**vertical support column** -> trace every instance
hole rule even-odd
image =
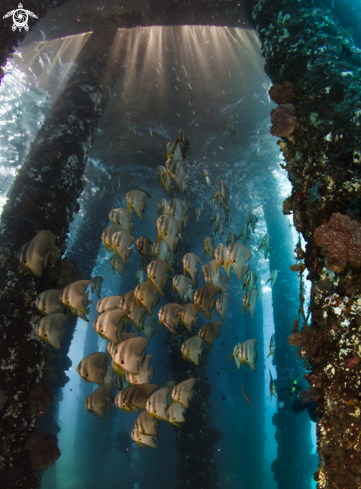
[[[43,444],[46,436],[34,438],[26,450],[26,443],[37,424],[36,417],[29,409],[29,393],[33,385],[44,375],[44,346],[33,330],[39,316],[33,302],[40,292],[57,286],[57,276],[61,271],[61,260],[47,268],[39,279],[19,272],[18,254],[25,243],[33,238],[39,230],[48,229],[57,237],[56,243],[62,254],[65,249],[65,240],[73,213],[78,207],[77,201],[83,188],[82,177],[93,139],[109,97],[109,90],[116,78],[116,56],[112,50],[117,31],[117,25],[109,23],[102,30],[93,33],[77,60],[78,66],[35,139],[9,193],[9,198],[3,212],[0,245],[4,265],[0,270],[0,324],[1,328],[0,353],[1,362],[0,371],[0,422],[3,442],[0,448],[0,477],[7,488],[22,488],[31,489],[36,487],[34,466],[29,455],[35,453],[37,443]],[[40,461],[46,466],[58,457],[56,439],[52,439],[53,456]]]
[[[361,482],[360,441],[359,419],[361,411],[359,388],[361,368],[359,338],[360,331],[361,293],[360,267],[361,263],[361,201],[360,197],[361,179],[360,127],[361,123],[360,88],[361,52],[334,18],[331,9],[306,2],[286,1],[274,1],[247,1],[248,13],[259,33],[266,62],[266,71],[274,84],[272,98],[279,106],[273,114],[271,133],[280,137],[287,170],[293,187],[292,196],[284,202],[284,212],[292,212],[296,229],[302,233],[307,243],[305,261],[312,284],[312,322],[290,336],[290,343],[300,348],[299,352],[313,372],[308,375],[312,399],[318,401],[319,420],[317,424],[318,449],[320,464],[315,476],[319,488],[359,487]]]
[[[288,341],[288,337],[291,332],[293,321],[297,318],[299,306],[299,292],[300,287],[298,273],[290,271],[290,265],[294,264],[293,241],[288,219],[281,214],[279,206],[275,203],[264,206],[265,216],[273,241],[272,251],[269,256],[270,270],[278,269],[277,280],[272,290],[276,353],[273,362],[277,372],[276,391],[286,388],[291,388],[294,380],[303,375],[303,364],[296,356]],[[278,410],[272,417],[273,423],[276,427],[277,456],[272,465],[272,470],[279,489],[285,489],[289,487],[289,482],[296,469],[300,474],[292,483],[293,489],[309,489],[312,477],[312,466],[310,462],[311,447],[310,430],[310,420],[307,412],[295,413],[290,406],[290,402],[287,398],[285,408]],[[273,180],[274,194],[277,194],[277,182]],[[290,451],[290,438],[294,448]],[[269,379],[268,369],[265,375]]]

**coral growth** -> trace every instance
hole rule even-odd
[[[272,128],[271,126],[270,132],[273,136],[282,137],[287,137],[293,133],[296,127],[297,119],[295,115],[295,109],[293,105],[286,103],[287,104],[282,104],[272,110],[270,114],[271,116]]]
[[[53,465],[60,456],[60,451],[57,444],[58,442],[57,438],[53,435],[40,432],[33,432],[30,436],[26,443],[25,448],[31,453],[29,453],[32,464],[35,470],[38,470],[43,472],[47,469],[49,465]]]
[[[306,339],[302,333],[300,332],[294,332],[288,337],[288,341],[290,345],[300,347],[298,346],[302,346],[305,343]]]
[[[289,82],[285,82],[281,85],[277,84],[271,86],[269,93],[270,98],[277,104],[287,104],[293,102],[295,96],[293,88],[293,84]]]
[[[67,258],[64,258],[60,263],[55,273],[56,285],[58,287],[64,287],[71,283],[82,279],[81,275],[77,269],[74,261]]]
[[[1,412],[8,398],[5,391],[1,390],[0,391],[0,412]]]
[[[47,387],[43,384],[38,383],[34,385],[30,392],[29,399],[29,408],[32,414],[36,416],[36,417],[40,417],[44,416],[48,406],[53,402],[54,397],[52,391]]]
[[[325,264],[331,270],[338,273],[342,271],[347,265],[353,268],[357,268],[361,266],[361,225],[356,221],[351,219],[347,216],[335,212],[328,223],[321,226],[314,231],[314,237],[317,245],[321,247],[325,257]]]

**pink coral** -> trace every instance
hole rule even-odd
[[[285,103],[287,104],[282,104],[275,108],[271,112],[271,118],[272,126],[270,130],[271,134],[278,137],[287,137],[293,133],[295,129],[297,121],[296,115],[294,117],[295,109],[292,104]]]
[[[317,245],[321,247],[325,257],[325,264],[331,270],[338,273],[342,271],[347,264],[351,268],[356,268],[361,267],[361,224],[354,220],[352,220],[347,216],[335,212],[331,217],[330,221],[326,224],[322,225],[314,231],[314,237]]]
[[[30,436],[26,443],[25,448],[30,451],[29,455],[34,469],[42,472],[46,471],[49,465],[53,465],[60,456],[60,451],[57,444],[58,442],[57,438],[53,435],[40,432],[33,432]]]

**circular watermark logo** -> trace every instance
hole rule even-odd
[[[13,20],[12,30],[14,31],[18,28],[20,32],[24,27],[25,32],[29,30],[28,21],[29,16],[30,16],[37,19],[38,17],[32,12],[23,8],[23,4],[19,3],[18,8],[9,12],[3,16],[3,19],[8,18],[12,16]]]

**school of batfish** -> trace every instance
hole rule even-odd
[[[136,239],[130,234],[134,231],[133,212],[142,220],[147,199],[152,197],[144,190],[131,190],[125,196],[127,208],[112,209],[109,215],[110,225],[102,233],[101,238],[107,251],[115,252],[110,262],[114,274],[116,269],[122,278],[126,272],[134,243],[142,257],[136,276],[137,287],[121,296],[101,297],[102,277],[97,276],[90,280],[81,280],[71,283],[62,290],[54,289],[43,291],[34,303],[42,316],[35,327],[40,339],[59,349],[65,333],[65,325],[75,316],[88,321],[89,306],[88,287],[99,297],[96,308],[99,315],[92,325],[100,337],[108,340],[107,352],[95,352],[85,357],[76,368],[83,380],[99,385],[84,403],[89,412],[104,419],[104,410],[110,411],[113,401],[122,410],[128,412],[140,412],[131,433],[132,438],[138,445],[156,448],[160,419],[178,426],[185,421],[184,414],[193,398],[196,380],[191,377],[176,385],[172,380],[159,387],[151,383],[155,371],[150,365],[153,355],[147,355],[146,349],[156,331],[156,319],[153,312],[165,290],[175,259],[175,251],[181,239],[182,229],[186,227],[192,205],[178,198],[162,199],[158,202],[157,237],[155,242],[143,235]],[[191,332],[195,330],[199,312],[211,321],[199,328],[198,333],[183,342],[179,355],[198,366],[204,344],[212,345],[219,336],[231,296],[228,292],[232,268],[239,281],[244,280],[243,313],[248,309],[253,320],[258,294],[256,283],[257,276],[247,263],[253,255],[246,244],[258,221],[257,215],[250,213],[239,235],[229,231],[225,245],[219,244],[215,249],[213,236],[205,236],[203,259],[209,254],[210,261],[202,265],[202,274],[205,284],[196,290],[199,257],[190,251],[183,256],[183,275],[173,275],[172,288],[179,296],[181,303],[166,303],[158,310],[158,323],[176,336],[180,324]],[[158,166],[159,182],[171,196],[175,184],[183,194],[189,181],[187,167],[184,162],[189,146],[184,131],[180,129],[176,141],[168,143],[166,166]],[[30,241],[24,245],[19,255],[20,265],[37,278],[58,253],[54,236],[47,230],[40,232]],[[216,212],[213,217],[214,231],[221,238],[224,233],[224,226],[231,221],[229,202],[230,194],[228,186],[221,179],[212,198],[224,213]],[[230,360],[234,358],[238,370],[247,363],[254,371],[257,358],[256,339],[249,339],[235,345]],[[272,237],[266,232],[258,251],[263,248],[265,260],[271,251]],[[202,174],[207,185],[212,186],[208,172],[205,168]],[[194,215],[197,223],[201,220],[202,210],[199,206]],[[269,280],[273,288],[278,272],[274,269]],[[219,314],[222,321],[212,321],[211,311]],[[253,409],[250,397],[242,385],[244,397]],[[270,354],[274,355],[274,336],[271,337]],[[274,382],[271,376],[270,393],[275,396]],[[221,277],[221,267],[226,272]]]

